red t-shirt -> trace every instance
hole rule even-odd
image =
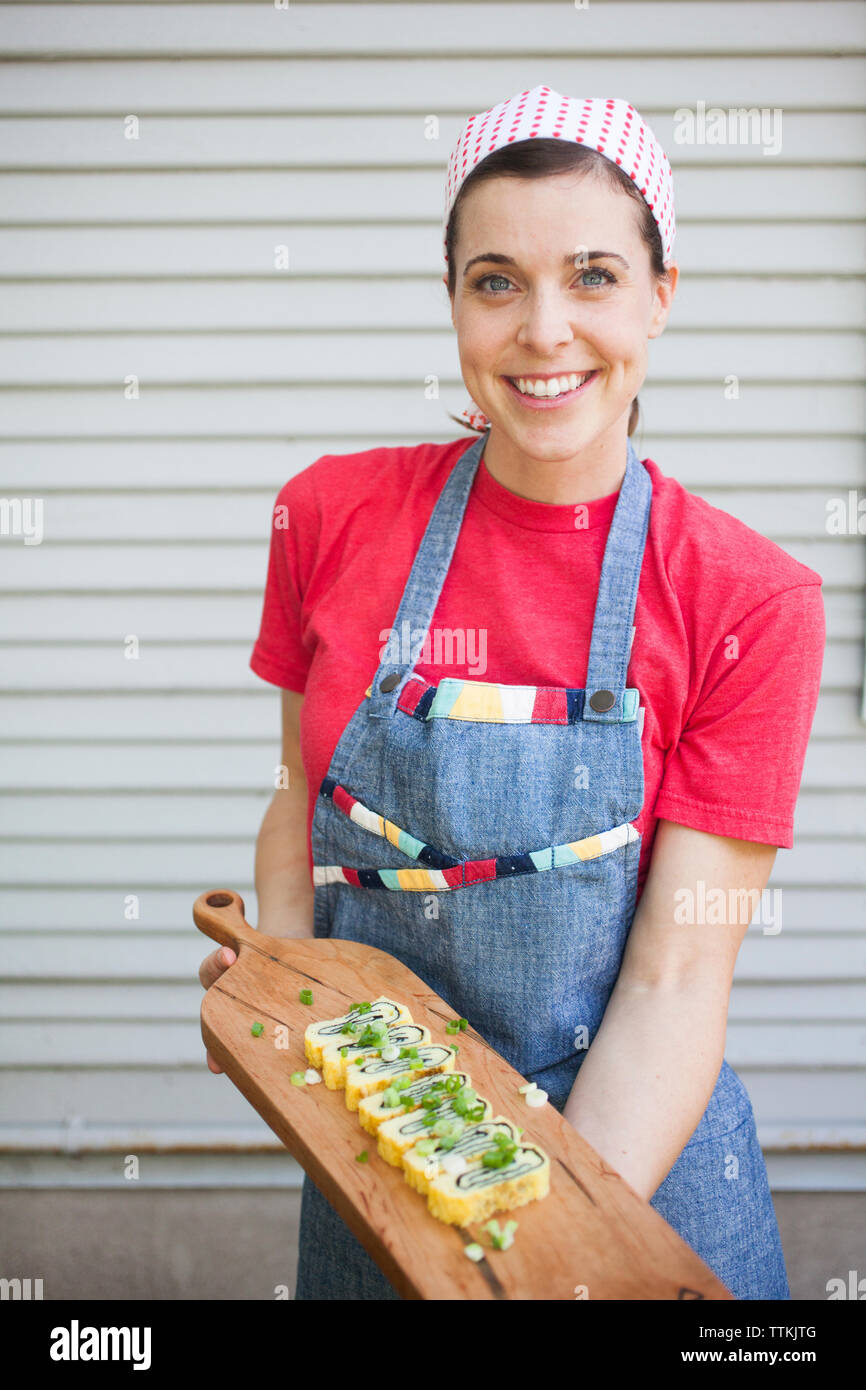
[[[638,896],[645,881],[658,817],[704,831],[791,848],[793,817],[820,681],[825,634],[821,576],[734,517],[690,493],[647,458],[653,493],[627,683],[639,690],[643,713],[644,806],[634,824],[642,836]],[[301,751],[309,791],[308,840],[318,792],[337,742],[375,674],[418,546],[444,482],[471,441],[462,438],[443,444],[383,447],[346,455],[324,455],[287,481],[276,500],[262,622],[249,665],[267,682],[305,694],[301,719]],[[475,632],[463,665],[454,663],[458,650],[428,653],[448,665],[415,664],[419,674],[434,682],[445,676],[517,684],[584,688],[603,550],[619,492],[582,504],[580,526],[575,525],[575,506],[542,503],[517,496],[493,478],[481,459],[431,627]]]

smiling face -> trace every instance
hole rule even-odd
[[[668,282],[656,280],[651,271],[650,252],[640,233],[641,209],[637,201],[596,175],[571,171],[538,178],[493,177],[468,189],[460,207],[454,258],[456,284],[451,304],[463,379],[474,401],[492,422],[488,445],[510,455],[549,462],[617,456],[624,451],[630,407],[646,376],[648,339],[659,336],[667,319],[677,279],[677,267],[671,267]]]

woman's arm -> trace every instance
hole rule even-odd
[[[649,1200],[667,1175],[698,1124],[713,1091],[724,1056],[729,995],[737,953],[767,880],[777,852],[774,846],[714,835],[659,819],[649,873],[633,920],[619,974],[600,1026],[577,1076],[563,1115],[645,1200]],[[707,894],[721,887],[727,905],[736,900],[736,911],[726,913],[726,925],[678,921],[675,915],[684,889],[697,896],[701,879]]]
[[[296,692],[282,689],[282,762],[288,770],[288,786],[276,791],[262,821],[256,845],[255,882],[258,904],[257,929],[266,934],[281,937],[313,936],[313,887],[310,876],[307,845],[307,822],[308,790],[300,752],[299,718],[304,696]]]

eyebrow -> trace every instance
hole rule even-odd
[[[472,266],[479,262],[490,262],[503,265],[513,266],[517,264],[511,257],[498,253],[485,253],[472,258],[467,262],[463,272],[464,278]],[[629,263],[620,254],[601,250],[593,250],[586,253],[586,259],[591,260],[604,258],[617,260],[623,264],[626,269],[630,269]],[[574,267],[576,253],[566,253],[562,259],[563,268]]]

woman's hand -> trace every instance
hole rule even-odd
[[[237,953],[230,947],[221,947],[204,958],[199,969],[199,976],[200,982],[205,990],[209,989],[237,959]],[[210,1053],[206,1051],[206,1059],[208,1068],[215,1074],[221,1074],[223,1070]]]

